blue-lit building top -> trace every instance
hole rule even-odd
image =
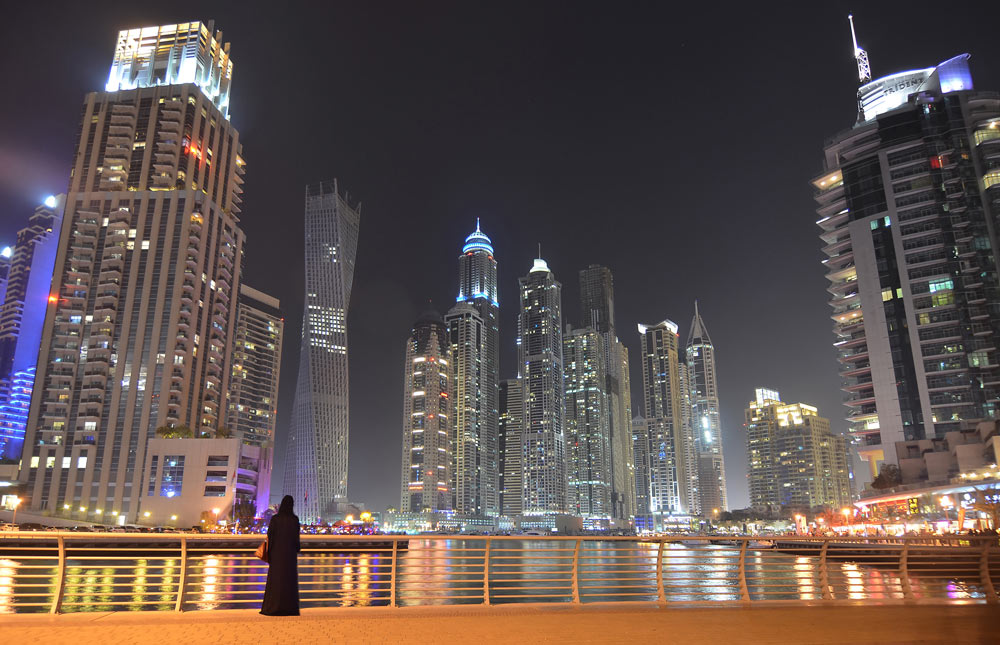
[[[492,256],[494,251],[490,238],[481,231],[478,217],[476,230],[467,237],[463,249],[463,253],[467,253],[475,251],[484,251]]]
[[[970,55],[965,53],[946,60],[935,67],[900,72],[876,79],[858,88],[859,124],[871,121],[879,115],[907,104],[912,93],[931,92],[946,94],[954,92],[974,89],[968,62]]]
[[[489,237],[481,231],[480,223],[477,217],[476,230],[466,237],[459,262],[460,277],[459,292],[456,302],[468,302],[485,301],[498,308],[497,281],[497,267],[492,243]]]

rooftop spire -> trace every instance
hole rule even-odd
[[[466,253],[478,251],[485,251],[491,256],[494,252],[490,238],[481,231],[480,224],[480,220],[477,216],[476,226],[476,230],[467,237],[462,252]]]
[[[711,344],[711,340],[709,336],[703,320],[700,315],[698,307],[698,301],[695,299],[695,311],[690,330],[687,343],[688,347],[698,340],[707,344]]]
[[[853,14],[848,16],[851,29],[853,48],[853,52],[857,63],[859,79],[859,86],[871,80],[871,71],[869,62],[867,52],[858,46],[853,20]]]

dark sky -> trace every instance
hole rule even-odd
[[[717,350],[730,503],[736,508],[747,504],[743,411],[757,384],[777,388],[785,400],[810,402],[845,429],[810,178],[822,172],[822,142],[854,122],[856,78],[845,3],[746,4],[734,11],[724,2],[673,9],[672,3],[501,2],[359,2],[235,4],[181,3],[8,2],[0,32],[0,73],[5,91],[0,116],[0,238],[7,244],[43,196],[65,190],[83,94],[104,88],[118,29],[212,18],[231,43],[234,66],[231,118],[241,135],[248,167],[243,223],[247,236],[245,281],[280,298],[287,316],[278,431],[279,472],[296,379],[302,298],[303,186],[333,176],[363,205],[359,256],[349,319],[351,398],[350,497],[378,510],[398,503],[404,342],[411,324],[430,299],[443,312],[455,301],[458,253],[477,216],[494,242],[500,275],[502,356],[501,377],[513,376],[518,276],[527,273],[538,244],[563,287],[564,319],[579,322],[577,270],[596,262],[614,271],[619,334],[635,358],[639,346],[635,323],[673,319],[686,339],[696,297]],[[875,76],[935,64],[960,52],[970,52],[976,87],[1000,90],[995,27],[1000,11],[994,2],[878,2],[855,8],[860,43],[869,52]],[[641,376],[633,360],[633,401],[639,403]]]

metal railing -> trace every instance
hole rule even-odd
[[[996,602],[1000,583],[1000,546],[996,537],[831,538],[781,537],[767,539],[678,536],[652,537],[412,536],[339,536],[303,535],[298,570],[302,606],[485,604],[557,602],[642,602],[672,605],[716,603],[757,604],[780,602]],[[190,610],[260,606],[268,566],[252,554],[263,538],[255,535],[89,534],[62,532],[0,533],[0,613],[90,611],[125,609]]]

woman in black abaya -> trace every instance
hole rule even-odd
[[[297,567],[297,556],[300,549],[300,531],[298,518],[293,514],[293,497],[287,494],[282,500],[278,511],[270,521],[267,534],[269,566],[263,601],[260,613],[266,615],[277,616],[300,615]]]

